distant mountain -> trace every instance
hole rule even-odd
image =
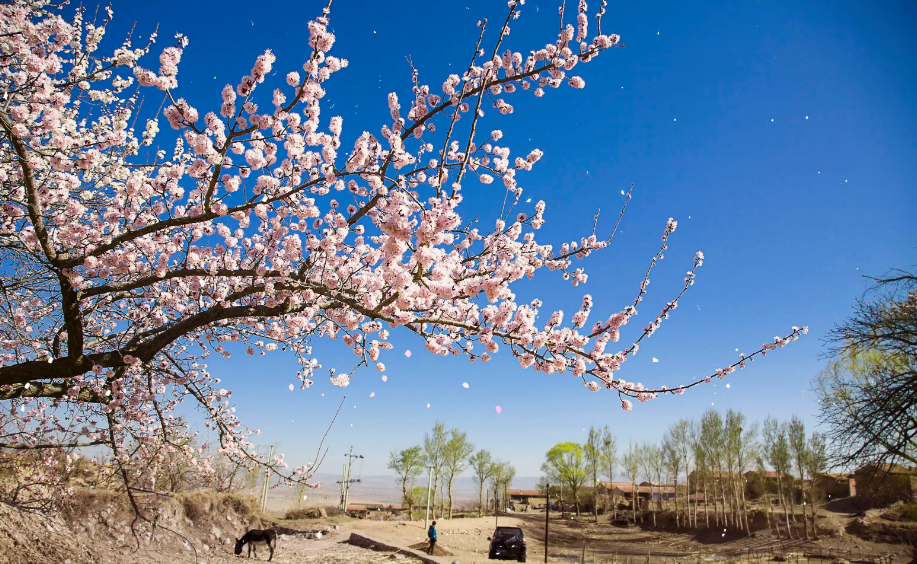
[[[349,496],[350,503],[401,503],[401,485],[395,476],[353,476],[362,481],[351,486]],[[307,498],[303,503],[309,505],[317,504],[321,505],[338,503],[340,498],[340,485],[334,482],[341,480],[341,475],[323,474],[316,474],[311,481],[323,483],[320,488],[306,491]],[[453,495],[456,503],[476,501],[478,496],[478,487],[470,476],[460,476],[455,479],[453,486]],[[282,487],[269,491],[269,505],[272,510],[282,510],[296,505],[295,490]],[[535,489],[539,477],[518,477],[513,480],[512,489]],[[427,476],[425,473],[415,484],[423,487],[427,486]]]

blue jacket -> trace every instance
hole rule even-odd
[[[434,540],[438,539],[437,538],[437,533],[435,527],[431,525],[428,530],[428,538]]]

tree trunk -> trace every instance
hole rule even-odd
[[[597,482],[597,476],[594,481],[593,492],[593,508],[595,523],[598,524],[598,488],[596,484]]]
[[[453,517],[453,491],[454,473],[449,477],[448,488],[449,510],[448,512],[450,521]]]
[[[638,499],[637,494],[637,490],[636,483],[634,483],[632,494],[632,508],[634,523],[635,525],[637,520],[636,515]]]
[[[746,534],[747,536],[751,535],[749,523],[748,518],[748,513],[744,484],[741,490],[742,513],[743,511]]]
[[[479,486],[479,517],[483,517],[483,479]]]
[[[766,490],[766,486],[765,485],[764,497],[767,507],[766,515],[769,531],[772,528],[774,519],[772,517],[772,503]],[[779,526],[776,526],[777,539],[780,540],[780,533]]]
[[[814,487],[814,478],[810,485],[810,490],[809,501],[811,509],[811,521],[812,525],[813,539],[818,539],[817,530],[816,528],[817,510],[815,499],[815,496],[813,495]]]
[[[793,532],[791,527],[790,522],[787,506],[785,502],[784,489],[783,491],[782,481],[780,478],[780,473],[778,470],[777,478],[778,500],[783,508],[784,515],[788,538],[793,539]]]
[[[718,528],[720,525],[719,501],[719,497],[717,491],[717,484],[718,482],[715,478],[713,481],[713,494],[715,517],[715,524]]]
[[[673,480],[674,486],[674,511],[676,519],[676,524],[677,528],[681,528],[681,523],[679,513],[680,508],[678,504],[678,488],[677,471]]]
[[[705,520],[705,524],[706,528],[709,528],[709,514],[708,510],[707,481],[705,476],[703,485],[704,489],[704,498]]]
[[[733,482],[733,487],[732,492],[735,511],[735,516],[734,521],[737,525],[737,529],[741,531],[744,527],[744,522],[742,510],[742,506],[740,502],[738,487],[739,488],[738,478],[735,478]]]

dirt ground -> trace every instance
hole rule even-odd
[[[597,525],[591,516],[564,519],[552,513],[549,526],[549,561],[580,562],[585,544],[586,562],[645,562],[648,552],[653,564],[692,562],[698,559],[743,561],[764,559],[759,551],[768,550],[778,544],[776,540],[761,534],[733,539],[718,537],[714,541],[709,534],[698,537],[693,534],[646,530],[639,527],[617,527],[610,524],[607,517],[601,516]],[[448,559],[467,564],[488,562],[488,537],[493,533],[495,522],[494,517],[446,520],[437,520],[438,547],[455,555]],[[904,564],[912,560],[911,546],[870,542],[848,535],[839,535],[808,542],[796,541],[786,548],[786,553],[797,554],[815,550],[853,551],[854,560],[889,554],[893,564]],[[351,531],[361,531],[372,537],[400,546],[409,546],[424,542],[426,536],[423,521],[405,522],[391,521],[352,520],[341,524],[337,533],[346,535]],[[499,518],[499,525],[523,527],[526,537],[529,562],[544,562],[544,512],[519,514]]]
[[[219,496],[192,496],[170,502],[152,538],[140,538],[141,549],[125,525],[124,516],[111,509],[114,505],[104,497],[95,497],[95,505],[86,505],[85,517],[69,526],[0,507],[0,563],[41,564],[48,562],[67,564],[169,564],[182,562],[206,564],[241,564],[232,551],[234,538],[249,528],[266,528],[270,525]],[[606,564],[696,564],[718,561],[740,564],[764,564],[775,559],[770,550],[776,547],[789,564],[861,564],[877,562],[874,557],[883,556],[882,564],[906,564],[914,558],[911,545],[867,541],[845,532],[850,523],[870,521],[871,516],[840,505],[827,508],[819,519],[819,530],[825,532],[818,541],[791,541],[783,546],[766,531],[733,538],[710,528],[698,533],[612,525],[604,515],[597,524],[591,515],[562,517],[552,512],[549,524],[549,562],[588,562]],[[359,564],[380,563],[401,559],[407,564],[419,562],[386,552],[371,551],[346,544],[352,532],[359,532],[393,546],[423,548],[426,537],[425,522],[361,520],[341,515],[324,518],[277,522],[280,533],[273,561],[282,564]],[[438,563],[482,564],[488,561],[489,540],[496,525],[519,526],[525,531],[529,562],[544,562],[545,516],[541,511],[510,516],[438,520]],[[190,544],[177,535],[163,530],[162,522],[194,538]],[[303,538],[292,531],[324,531],[321,539]],[[827,559],[807,559],[799,556],[820,551]],[[268,551],[263,547],[256,552],[258,560],[267,561]],[[194,501],[194,521],[187,518],[190,501]]]

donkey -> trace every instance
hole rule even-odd
[[[270,552],[269,562],[272,559],[277,538],[277,533],[273,530],[249,530],[241,539],[237,539],[235,546],[235,555],[241,555],[243,547],[246,543],[249,545],[248,557],[250,558],[254,549],[256,559],[257,553],[255,546],[256,543],[265,543]]]

